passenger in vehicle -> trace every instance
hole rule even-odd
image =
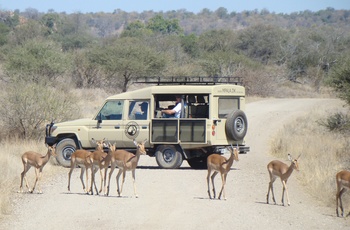
[[[138,120],[146,120],[147,118],[148,107],[148,103],[146,102],[144,102],[140,104],[140,108],[141,110],[140,112],[135,114],[135,119]]]
[[[176,104],[174,108],[170,109],[161,110],[162,114],[162,117],[167,118],[180,118],[181,114],[181,96],[179,95],[174,96],[176,97]]]

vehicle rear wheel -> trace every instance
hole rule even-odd
[[[162,145],[157,148],[155,155],[157,163],[161,168],[170,169],[175,169],[180,167],[182,163],[183,159],[183,157],[181,153],[172,145]]]
[[[190,168],[197,169],[207,169],[207,157],[194,157],[196,158],[192,158],[187,160],[189,165],[192,167]]]
[[[247,132],[248,126],[247,118],[246,117],[245,113],[241,110],[233,110],[227,117],[227,118],[225,126],[226,135],[230,138],[236,141],[242,141],[245,136]]]
[[[57,154],[56,158],[59,164],[63,166],[64,167],[70,167],[71,163],[71,156],[76,150],[76,145],[74,140],[70,138],[68,138],[61,140],[56,146],[56,154]]]

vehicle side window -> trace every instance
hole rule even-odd
[[[234,110],[239,109],[239,98],[227,97],[221,97],[223,98],[219,98],[218,103],[218,114],[219,118],[227,118],[227,116],[230,112]]]
[[[124,101],[117,100],[115,101],[107,101],[103,107],[102,108],[99,114],[96,118],[97,121],[100,117],[101,120],[121,120],[122,118],[123,109]]]
[[[130,101],[129,108],[128,120],[147,120],[148,116],[148,112],[149,102],[145,101]]]

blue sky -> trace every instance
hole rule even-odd
[[[36,9],[40,12],[46,12],[50,9],[52,9],[56,12],[63,12],[70,13],[79,12],[83,13],[92,12],[113,12],[115,8],[128,12],[134,11],[139,12],[150,10],[157,12],[184,9],[191,12],[197,13],[206,8],[214,11],[220,7],[225,7],[229,13],[233,11],[240,12],[246,10],[259,10],[266,9],[271,12],[280,13],[286,13],[297,12],[307,10],[316,11],[330,7],[337,9],[350,9],[350,0],[209,0],[126,0],[48,0],[0,0],[0,10],[12,10],[19,9],[21,12],[28,8],[32,8]]]

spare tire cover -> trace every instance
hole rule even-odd
[[[228,114],[225,126],[225,129],[227,137],[237,141],[243,140],[247,132],[248,126],[247,118],[246,117],[245,113],[241,110],[235,110]]]

